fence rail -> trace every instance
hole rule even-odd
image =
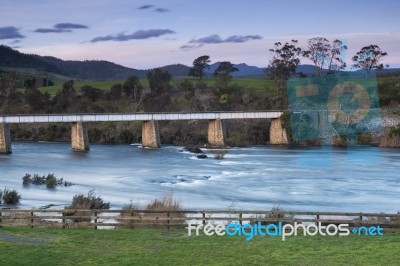
[[[338,224],[342,223],[349,224],[350,229],[354,227],[379,225],[387,231],[400,231],[400,213],[374,213],[352,212],[311,212],[289,211],[261,211],[217,210],[185,210],[181,211],[171,210],[110,210],[98,209],[94,210],[68,209],[57,210],[47,209],[34,209],[30,210],[14,209],[0,209],[0,226],[56,227],[63,228],[79,227],[100,228],[113,228],[158,227],[185,227],[189,222],[193,224],[224,223],[236,222],[241,224],[250,223],[275,223],[279,222],[286,223],[306,223]]]

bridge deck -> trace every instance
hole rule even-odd
[[[12,115],[0,116],[0,123],[45,123],[68,122],[94,122],[117,121],[138,121],[161,120],[201,120],[224,119],[258,119],[279,118],[283,112],[280,111],[253,111],[249,112],[215,112],[193,113],[140,113],[120,114],[116,113],[102,114],[60,114],[26,115]]]

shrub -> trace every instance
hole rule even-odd
[[[182,211],[182,207],[180,202],[174,199],[172,194],[168,194],[168,195],[158,198],[149,203],[145,208],[145,210],[150,211],[154,210],[155,211]],[[150,221],[145,221],[143,222],[154,224],[155,228],[159,223],[161,227],[168,225],[168,221],[157,221],[157,219],[162,218],[168,218],[167,213],[155,213],[147,212],[143,214],[143,218],[154,218]],[[174,218],[182,218],[186,217],[184,213],[170,213],[169,217]],[[172,222],[170,223],[179,224],[185,224],[185,220],[181,220]]]
[[[71,205],[67,206],[66,209],[84,210],[97,209],[109,209],[110,205],[110,203],[105,203],[102,198],[98,196],[95,194],[93,189],[91,189],[88,193],[87,195],[82,194],[78,194],[73,197]],[[93,212],[87,211],[75,211],[73,212],[69,212],[65,213],[67,217],[68,216],[89,216],[93,214]],[[73,219],[74,222],[88,222],[92,219],[88,218],[76,218],[78,219]]]
[[[400,126],[394,126],[396,127],[391,127],[389,133],[384,134],[384,135],[381,139],[379,145],[382,147],[389,147],[396,148],[400,147]]]
[[[131,201],[127,204],[123,205],[122,210],[123,210],[120,214],[121,217],[124,218],[135,217],[139,217],[140,215],[141,214],[137,212],[138,208],[138,206],[132,201],[134,200],[129,200]],[[138,223],[140,221],[138,220],[134,220],[118,219],[119,222],[127,226],[133,226],[133,225]]]
[[[293,141],[292,136],[291,122],[290,113],[289,111],[284,111],[280,118],[281,120],[281,125],[285,130],[289,140],[291,142]]]
[[[32,178],[30,174],[24,174],[26,175],[22,177],[23,181],[23,185],[35,184],[36,185],[42,185],[46,184],[47,189],[48,188],[55,188],[57,185],[70,186],[74,184],[63,180],[63,178],[58,179],[54,174],[48,174],[47,176],[43,175],[44,176],[39,176],[38,174],[34,174]]]
[[[31,183],[32,182],[31,177],[31,175],[29,174],[24,174],[26,175],[22,177],[23,181],[23,184],[26,185]]]
[[[6,204],[16,204],[20,202],[21,196],[15,189],[11,190],[6,187],[5,188],[0,194],[2,194],[1,199],[2,197],[2,201]]]
[[[54,188],[56,187],[58,183],[56,177],[55,178],[54,174],[48,174],[46,178],[46,187],[49,188]]]
[[[389,137],[400,137],[400,125],[396,125],[398,126],[394,126],[390,128]]]
[[[66,208],[73,209],[109,209],[109,203],[104,203],[103,199],[95,194],[93,189],[89,191],[87,195],[81,194],[74,195],[71,205]]]
[[[270,211],[271,212],[264,215],[259,215],[251,218],[252,222],[250,223],[256,224],[258,223],[257,219],[277,220],[278,221],[282,222],[283,224],[287,223],[282,220],[292,219],[294,217],[291,215],[287,215],[279,213],[280,212],[284,212],[285,210],[279,205],[273,205],[273,206]],[[262,225],[271,224],[277,224],[277,222],[261,221],[260,221]]]
[[[43,175],[43,177],[38,175],[39,174],[34,174],[32,180],[32,184],[41,185],[41,184],[45,184],[45,179]]]
[[[362,134],[357,136],[357,143],[361,145],[368,145],[372,143],[372,135],[370,134]]]
[[[62,177],[61,179],[57,179],[57,185],[65,186],[65,187],[74,185],[72,182],[64,181]]]

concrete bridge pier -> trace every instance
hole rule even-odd
[[[286,131],[282,126],[281,123],[281,119],[279,118],[274,118],[276,119],[271,119],[270,132],[270,144],[273,145],[285,145],[289,144],[289,143]]]
[[[217,119],[213,120],[209,120],[208,129],[208,143],[209,143],[211,147],[221,147],[225,146],[226,131],[224,125],[223,121],[220,119]]]
[[[8,154],[12,153],[11,141],[9,125],[5,123],[0,123],[0,154]]]
[[[142,146],[146,148],[159,148],[161,147],[160,134],[158,121],[152,120],[148,121],[143,121],[142,126]]]
[[[89,148],[89,143],[87,130],[84,126],[82,122],[76,122],[71,124],[71,140],[72,150],[75,151],[81,152],[82,151],[87,151],[91,148]]]

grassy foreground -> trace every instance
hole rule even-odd
[[[107,230],[81,229],[47,229],[13,228],[0,228],[0,265],[267,265],[377,265],[381,264],[390,265],[398,265],[400,258],[400,233],[387,233],[380,237],[362,237],[351,235],[347,237],[306,237],[302,236],[290,237],[284,242],[278,237],[256,237],[250,241],[246,241],[244,237],[216,236],[207,237],[203,235],[188,237],[185,229],[166,230],[162,229],[130,229]]]

